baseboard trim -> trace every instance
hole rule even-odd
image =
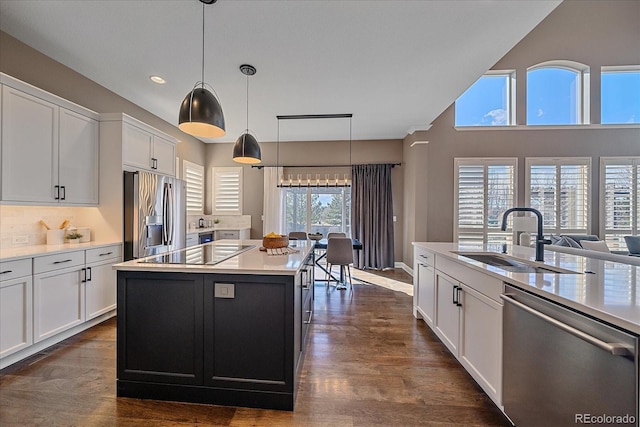
[[[395,262],[394,266],[395,268],[399,268],[403,270],[409,274],[413,277],[413,269],[408,266],[403,262]]]

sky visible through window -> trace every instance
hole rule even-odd
[[[555,125],[579,123],[580,111],[581,107],[578,103],[578,95],[580,74],[576,71],[560,68],[542,68],[528,72],[527,80],[527,125]],[[455,104],[455,126],[502,126],[509,125],[509,107],[508,96],[509,75],[485,75],[478,80],[458,98]],[[601,79],[601,124],[640,124],[640,71],[626,71],[624,72],[603,72]]]

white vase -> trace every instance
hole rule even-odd
[[[80,241],[80,239],[69,239],[69,243],[72,245],[78,245]]]

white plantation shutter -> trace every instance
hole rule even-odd
[[[527,182],[526,186],[528,205],[539,210],[543,215],[544,234],[588,234],[590,227],[590,192],[591,184],[590,180],[591,158],[527,158]]]
[[[202,215],[204,212],[204,167],[188,161],[183,160],[183,179],[186,183],[186,207],[188,215]]]
[[[504,232],[500,231],[502,213],[507,209],[515,206],[516,194],[516,167],[517,159],[512,158],[496,159],[468,158],[456,158],[455,162],[456,186],[455,190],[454,229],[454,240],[465,243],[511,243],[512,237],[511,232]]]
[[[601,176],[600,182],[601,194],[601,216],[604,229],[600,231],[611,250],[626,250],[626,245],[624,239],[624,235],[639,235],[638,219],[640,215],[640,205],[638,201],[638,192],[640,188],[640,177],[638,173],[640,158],[630,158],[602,157],[600,170]]]
[[[242,167],[213,167],[212,172],[213,206],[212,215],[242,215]]]

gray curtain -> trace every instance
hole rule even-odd
[[[355,267],[362,269],[366,268],[379,269],[394,267],[394,239],[391,175],[392,164],[378,164],[374,165],[352,165],[351,211],[351,235],[363,243],[363,250],[355,252]]]

